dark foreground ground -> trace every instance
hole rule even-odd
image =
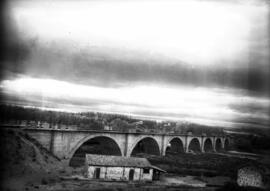
[[[235,183],[237,166],[249,161],[254,161],[253,159],[245,158],[241,158],[226,154],[216,154],[212,153],[204,154],[172,154],[164,157],[145,155],[140,155],[148,158],[152,164],[164,169],[168,172],[162,176],[160,181],[150,183],[114,182],[89,181],[84,179],[82,175],[85,169],[81,168],[76,168],[66,167],[54,156],[46,150],[34,140],[22,131],[18,130],[2,129],[0,131],[1,152],[0,165],[1,179],[1,190],[13,191],[23,190],[50,191],[59,191],[70,190],[79,191],[94,190],[99,191],[103,190],[112,191],[130,190],[139,191],[161,191],[165,190],[169,191],[184,190],[257,190],[252,188],[244,189],[236,186]]]

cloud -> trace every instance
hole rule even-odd
[[[4,1],[3,6],[1,12],[2,19],[1,20],[1,26],[4,28],[1,30],[0,47],[1,51],[0,56],[0,79],[8,77],[11,73],[16,73],[21,74],[23,73],[22,69],[26,67],[28,67],[23,64],[29,59],[30,59],[30,53],[33,48],[34,43],[34,39],[24,38],[24,37],[18,30],[16,26],[16,23],[14,19],[11,14],[10,7],[8,3]]]
[[[2,94],[6,95],[6,102],[26,104],[34,105],[40,107],[45,107],[78,111],[96,111],[105,112],[122,113],[142,116],[150,118],[170,119],[179,120],[201,120],[208,125],[218,124],[221,125],[232,123],[246,123],[265,126],[270,125],[269,120],[268,113],[270,106],[270,100],[265,98],[255,97],[243,95],[239,92],[227,89],[199,88],[191,88],[183,87],[173,88],[153,86],[144,86],[140,85],[132,87],[117,87],[119,88],[89,86],[48,79],[22,78],[14,80],[6,80],[1,83]]]
[[[156,83],[166,85],[179,85],[210,87],[238,88],[249,91],[248,93],[265,94],[269,94],[269,69],[267,66],[256,68],[256,64],[240,68],[207,66],[203,67],[199,66],[194,66],[178,60],[165,57],[161,55],[153,55],[148,53],[115,49],[103,47],[93,47],[82,49],[78,51],[70,50],[69,48],[55,44],[43,47],[38,44],[34,46],[26,60],[22,60],[18,63],[14,63],[12,69],[8,64],[5,69],[30,76],[44,78],[50,78],[62,80],[84,84],[88,84],[113,87],[144,83],[149,84]]]

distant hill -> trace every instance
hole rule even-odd
[[[204,133],[209,135],[224,134],[229,134],[233,135],[238,134],[250,134],[258,136],[270,137],[270,128],[255,128],[249,127],[233,128],[233,129],[221,127],[216,127],[197,124],[184,121],[163,121],[159,122],[152,120],[144,120],[131,116],[117,114],[93,112],[86,112],[78,113],[54,111],[46,110],[38,108],[25,107],[12,105],[0,104],[0,124],[8,123],[10,125],[34,127],[47,128],[55,128],[66,129],[68,128],[90,130],[110,130],[126,132],[132,131],[133,132],[143,132],[141,131],[160,133],[182,133],[184,134],[189,132],[200,135]]]

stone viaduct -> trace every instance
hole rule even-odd
[[[192,135],[192,133],[186,134],[177,134],[141,133],[136,133],[109,131],[80,130],[45,129],[26,128],[24,130],[33,138],[34,138],[47,149],[62,160],[66,160],[69,161],[80,146],[87,141],[93,139],[93,138],[104,137],[111,139],[117,145],[121,152],[121,156],[131,156],[132,152],[138,143],[146,139],[150,140],[153,145],[146,145],[146,147],[151,147],[155,146],[158,150],[160,155],[165,155],[167,147],[175,140],[182,143],[182,150],[185,152],[189,152],[191,143],[196,141],[199,146],[200,152],[205,152],[205,146],[206,142],[210,143],[213,149],[213,151],[217,151],[218,143],[223,150],[226,144],[229,145],[231,144],[231,138],[225,135],[209,136],[204,134],[199,136]]]

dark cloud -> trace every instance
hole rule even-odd
[[[262,114],[266,114],[269,113],[269,108],[270,110],[269,105],[270,107],[269,103],[260,103],[253,102],[249,103],[244,103],[246,104],[239,103],[235,103],[230,105],[230,108],[235,110],[241,113],[254,113],[252,114],[256,113],[260,115]]]
[[[30,57],[30,53],[33,45],[33,40],[25,39],[22,36],[17,29],[14,20],[10,14],[10,8],[8,3],[4,1],[4,2],[1,7],[1,15],[0,24],[1,28],[0,35],[0,51],[1,49],[0,56],[0,79],[6,77],[8,72],[8,74],[13,73],[18,73],[20,74],[22,70],[21,69],[26,67],[23,62],[27,61]]]
[[[256,101],[255,96],[252,100],[248,101],[236,102],[229,104],[229,108],[239,114],[239,116],[235,117],[234,122],[248,124],[255,125],[259,125],[263,126],[268,127],[270,126],[270,117],[269,119],[270,113],[270,104],[269,99],[265,99],[257,100]]]
[[[111,49],[103,47],[91,47],[88,49],[80,50],[75,52],[66,47],[60,46],[57,43],[41,47],[37,41],[30,41],[27,51],[31,50],[26,57],[18,62],[14,62],[12,66],[7,64],[4,69],[9,71],[16,72],[34,77],[47,78],[51,78],[85,84],[92,84],[104,86],[114,86],[129,85],[132,83],[154,83],[178,85],[204,86],[207,87],[236,88],[246,90],[250,93],[263,94],[269,94],[269,67],[265,65],[258,67],[256,63],[251,63],[245,67],[226,67],[226,65],[220,67],[200,66],[193,66],[180,61],[153,54],[133,52]]]

